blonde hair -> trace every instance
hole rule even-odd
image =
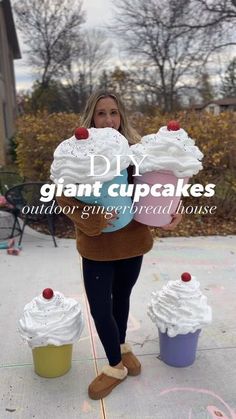
[[[121,123],[120,124],[119,132],[127,138],[129,144],[134,144],[140,141],[140,136],[137,132],[131,125],[126,114],[126,110],[124,104],[116,93],[105,91],[100,90],[93,93],[89,98],[85,107],[84,113],[83,113],[80,124],[87,128],[94,127],[94,114],[97,103],[100,99],[110,97],[115,100],[117,104],[118,110],[120,114]]]

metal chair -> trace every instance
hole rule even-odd
[[[24,182],[24,178],[21,177],[18,173],[5,171],[0,171],[0,195],[4,196],[5,197],[6,192],[12,187],[16,185]],[[15,236],[13,235],[18,235],[21,233],[21,229],[20,224],[18,219],[19,213],[19,211],[13,206],[9,205],[9,202],[6,202],[5,205],[1,205],[0,207],[0,211],[13,215],[13,219],[10,227],[1,227],[1,229],[3,228],[6,230],[12,231],[9,233],[11,234],[7,234],[6,238],[11,238]]]
[[[57,246],[54,234],[54,224],[55,218],[54,213],[50,214],[48,209],[53,203],[53,199],[49,202],[44,203],[40,201],[41,195],[40,189],[44,184],[44,182],[29,182],[25,183],[22,183],[12,187],[6,192],[5,196],[7,200],[14,208],[18,216],[20,216],[23,220],[23,224],[20,235],[19,244],[20,245],[22,241],[23,236],[25,227],[28,222],[37,222],[45,219],[47,220],[48,228],[52,237],[55,248]]]

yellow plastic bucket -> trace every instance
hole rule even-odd
[[[39,375],[43,377],[49,378],[53,378],[61,376],[65,374],[69,371],[71,367],[72,355],[72,350],[73,344],[66,344],[68,345],[57,346],[53,345],[49,345],[44,347],[37,347],[32,349],[34,365],[35,372]]]

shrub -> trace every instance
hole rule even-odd
[[[230,112],[226,112],[216,116],[210,113],[204,112],[200,113],[183,111],[170,115],[157,113],[154,117],[140,116],[137,121],[137,126],[141,135],[157,132],[160,126],[166,125],[169,119],[177,119],[190,136],[196,140],[196,144],[204,154],[203,163],[204,170],[200,171],[199,174],[193,177],[192,182],[201,184],[216,183],[215,193],[214,197],[208,198],[200,197],[199,199],[195,198],[185,198],[185,205],[217,205],[217,215],[226,218],[231,218],[235,215],[236,209],[236,132],[235,128],[236,122],[236,113]]]
[[[159,131],[159,127],[165,125],[169,119],[177,119],[190,136],[196,139],[196,143],[204,154],[203,164],[204,169],[195,176],[191,182],[204,184],[213,183],[217,184],[215,196],[211,198],[186,198],[186,205],[217,205],[217,215],[226,218],[232,218],[236,210],[236,134],[235,126],[236,113],[226,112],[216,116],[209,113],[196,113],[183,111],[170,115],[163,115],[158,113],[154,116],[146,116],[139,113],[137,118],[133,117],[133,123],[141,135]],[[30,180],[48,180],[54,150],[59,143],[73,134],[75,128],[79,123],[79,115],[62,113],[48,114],[44,112],[39,112],[35,115],[24,115],[19,118],[16,140],[17,144],[17,160],[21,175]],[[196,218],[200,217],[196,213]]]
[[[25,114],[18,119],[17,126],[16,142],[17,144],[17,161],[20,174],[28,180],[34,181],[49,180],[50,168],[53,158],[53,153],[57,145],[63,140],[72,136],[75,128],[79,123],[79,115],[73,114],[59,113],[49,114],[46,112],[39,112],[35,115]]]

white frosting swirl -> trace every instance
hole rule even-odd
[[[163,170],[171,171],[178,177],[189,177],[199,172],[202,168],[202,164],[200,161],[203,157],[203,155],[197,146],[194,145],[195,143],[182,128],[177,131],[169,131],[165,125],[155,134],[146,135],[142,138],[140,143],[131,146],[131,150],[138,162],[140,162],[144,155],[147,155],[140,166],[140,173],[142,174],[147,172]]]
[[[148,315],[160,330],[163,333],[167,332],[169,337],[173,337],[179,334],[186,334],[190,332],[194,332],[212,321],[212,312],[211,308],[207,303],[207,297],[202,294],[200,290],[200,283],[193,277],[189,282],[185,282],[180,279],[175,281],[170,281],[159,291],[153,292],[151,302],[148,306]]]
[[[54,159],[51,168],[51,174],[50,178],[56,183],[60,178],[64,178],[64,184],[73,183],[93,183],[99,179],[102,183],[111,180],[117,175],[117,160],[116,155],[122,155],[121,162],[121,171],[127,168],[130,163],[130,154],[128,141],[124,136],[115,129],[107,127],[108,128],[92,128],[88,129],[89,133],[88,139],[79,140],[74,136],[60,143],[54,153]],[[106,157],[96,157],[94,160],[94,176],[90,176],[91,170],[91,155],[100,155]],[[110,167],[107,174],[103,174],[107,168],[107,164],[106,159],[108,159]]]
[[[55,290],[54,295],[51,299],[46,299],[41,295],[36,297],[29,303],[25,305],[23,315],[19,322],[18,330],[23,340],[27,341],[31,348],[45,346],[50,344],[58,346],[66,344],[71,344],[78,340],[82,332],[84,325],[83,313],[82,313],[80,305],[77,301],[71,298],[67,298],[61,293]]]

